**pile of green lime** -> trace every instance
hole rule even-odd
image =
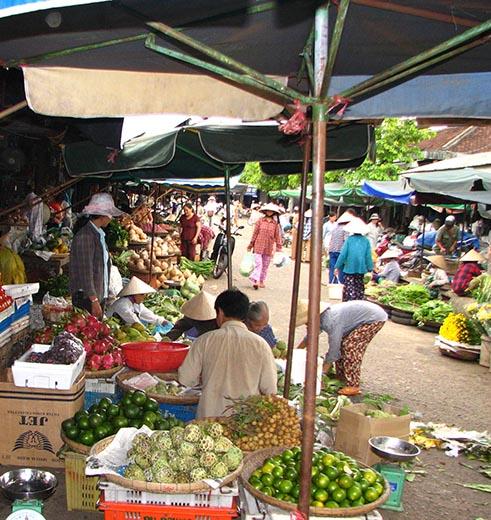
[[[121,428],[128,427],[140,428],[144,424],[153,430],[169,430],[176,426],[181,426],[185,423],[172,416],[163,416],[159,410],[159,402],[147,396],[145,392],[137,390],[126,393],[119,403],[113,403],[110,398],[104,397],[98,402],[94,404],[87,410],[80,410],[71,418],[62,422],[62,429],[67,438],[76,442],[89,446],[93,445],[97,441],[114,434]]]
[[[361,468],[354,459],[338,451],[332,451],[323,448],[314,452],[312,463],[311,506],[322,508],[346,508],[360,506],[376,501],[384,492],[385,481],[382,476],[371,468]],[[300,492],[300,471],[301,451],[299,447],[284,450],[281,454],[266,459],[260,467],[253,471],[249,479],[249,484],[259,491],[278,500],[294,503],[298,503]]]

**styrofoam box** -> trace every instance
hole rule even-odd
[[[26,361],[31,352],[45,352],[50,349],[50,345],[33,344],[29,350],[20,358],[13,363],[12,371],[15,386],[38,388],[44,388],[65,390],[70,389],[74,382],[83,370],[86,356],[85,350],[77,361],[70,365],[41,363],[34,363]]]
[[[12,331],[11,327],[8,328],[0,333],[0,347],[3,346],[8,343],[11,339],[12,335]]]
[[[100,489],[104,492],[104,497],[106,501],[110,502],[163,505],[172,506],[207,507],[215,508],[220,507],[227,508],[233,506],[233,499],[239,495],[237,482],[235,481],[229,486],[225,486],[215,490],[192,494],[181,494],[153,493],[125,488],[105,481],[99,484]]]
[[[40,287],[38,283],[29,283],[27,284],[16,284],[4,285],[3,288],[7,294],[13,298],[19,298],[29,296],[38,293]]]

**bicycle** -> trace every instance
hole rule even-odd
[[[219,225],[220,233],[218,234],[213,247],[213,251],[211,258],[215,262],[212,274],[213,278],[216,279],[220,278],[228,267],[229,263],[229,250],[232,256],[235,246],[235,236],[242,236],[238,231],[244,228],[244,226],[239,226],[234,230],[231,231],[231,237],[230,248],[227,240],[226,229]]]

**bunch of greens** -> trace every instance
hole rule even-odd
[[[145,306],[151,310],[156,314],[163,317],[174,324],[178,319],[182,317],[180,310],[181,307],[186,300],[181,296],[168,296],[159,292],[148,295],[145,301]]]
[[[125,248],[128,246],[129,234],[124,228],[117,220],[112,219],[105,229],[106,238],[106,242],[109,249],[121,248]]]
[[[57,297],[65,297],[70,294],[69,287],[69,278],[66,274],[63,274],[50,278],[46,281],[40,281],[40,293],[43,294],[48,293],[52,296]]]
[[[129,260],[133,255],[133,251],[124,251],[117,255],[112,255],[112,262],[118,269],[122,277],[129,278],[131,277],[128,264]]]
[[[474,299],[479,303],[487,303],[491,302],[491,275],[485,273],[474,279],[470,282],[469,287],[471,290],[471,294]]]
[[[379,301],[382,303],[403,311],[415,311],[417,308],[430,300],[430,294],[427,288],[422,285],[416,284],[409,284],[407,285],[398,286],[394,291],[387,295],[380,298]]]
[[[205,277],[209,276],[212,272],[214,267],[214,262],[210,260],[196,261],[192,261],[184,257],[181,257],[180,264],[181,270],[187,269],[193,273],[197,275],[201,275]]]
[[[415,311],[413,315],[413,319],[417,321],[418,325],[422,325],[426,322],[431,322],[442,323],[445,319],[453,310],[451,305],[440,300],[430,300],[422,305]]]

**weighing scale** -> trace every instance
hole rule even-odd
[[[57,478],[50,472],[27,468],[24,468],[7,472],[0,476],[0,488],[5,496],[9,499],[13,501],[11,514],[5,520],[46,520],[42,514],[43,504],[42,500],[46,499],[53,494],[57,486]]]
[[[411,460],[420,454],[420,450],[417,446],[396,437],[380,436],[369,438],[369,444],[372,451],[385,460],[392,462],[406,462]],[[389,483],[391,489],[391,493],[386,503],[381,506],[382,509],[398,511],[403,511],[402,501],[405,479],[405,471],[399,466],[395,464],[376,464],[375,469],[383,475]]]

